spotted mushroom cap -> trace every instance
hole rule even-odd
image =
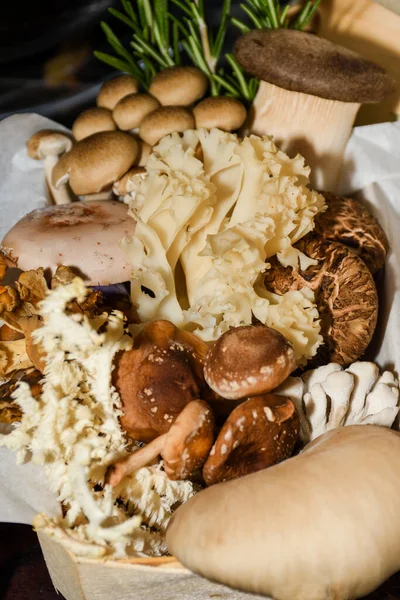
[[[202,358],[205,354],[206,345],[193,334],[182,332],[170,322],[161,320],[148,324],[135,338],[133,348],[118,355],[113,376],[114,384],[120,395],[124,413],[121,419],[121,425],[132,438],[145,442],[149,442],[167,431],[186,405],[193,400],[200,398],[201,394]]]
[[[203,476],[207,485],[238,478],[271,466],[289,457],[293,451],[300,431],[300,421],[293,402],[287,398],[272,394],[266,394],[258,397],[252,398],[241,404],[230,414],[222,428],[203,468]]]
[[[389,246],[387,237],[379,223],[375,218],[361,202],[352,198],[338,196],[328,192],[323,192],[328,207],[327,211],[319,214],[315,220],[315,232],[325,239],[339,242],[355,250],[367,265],[373,275],[384,265]]]
[[[296,244],[297,248],[311,258],[318,261],[316,265],[311,265],[305,270],[294,270],[290,267],[284,268],[275,258],[270,261],[271,267],[265,274],[265,284],[268,290],[278,294],[283,294],[290,290],[297,290],[308,287],[314,291],[318,310],[321,318],[321,332],[325,343],[319,348],[316,357],[306,366],[310,367],[331,362],[346,366],[359,359],[366,351],[376,327],[378,312],[378,296],[373,276],[365,263],[354,251],[340,243],[328,241],[313,233],[306,236]]]
[[[260,395],[270,391],[282,383],[296,367],[295,357],[292,344],[279,332],[264,325],[260,324],[234,328],[223,334],[209,349],[205,359],[204,368],[204,375],[207,383],[218,395],[228,399],[239,399],[251,396]]]
[[[200,399],[189,403],[178,416],[167,435],[162,454],[165,472],[170,479],[177,480],[183,480],[191,478],[203,465],[207,458],[214,442],[215,436],[215,426],[213,414],[209,405]]]

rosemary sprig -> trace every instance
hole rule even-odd
[[[295,17],[290,16],[289,7],[289,3],[284,7],[280,7],[279,0],[246,0],[240,5],[242,9],[246,14],[251,22],[254,28],[287,28],[303,30],[311,20],[321,1],[322,0],[310,0],[306,1],[303,7]],[[243,33],[250,31],[250,27],[242,21],[233,17],[230,22],[239,29]]]

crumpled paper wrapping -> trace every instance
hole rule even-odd
[[[384,275],[379,283],[381,303],[379,327],[367,359],[375,360],[381,368],[393,369],[400,373],[400,169],[400,122],[374,125],[356,128],[347,147],[340,185],[340,194],[355,195],[363,199],[381,223],[389,238],[391,248]],[[0,123],[0,240],[11,226],[29,211],[46,205],[47,197],[41,162],[30,159],[26,156],[25,143],[32,133],[43,128],[65,129],[58,124],[40,115],[14,115]],[[56,499],[47,488],[45,477],[40,468],[30,463],[16,466],[14,453],[0,447],[0,521],[30,524],[36,512],[45,512],[52,516],[60,512]]]

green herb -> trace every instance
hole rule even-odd
[[[247,75],[232,54],[225,54],[225,64],[221,65],[221,55],[228,27],[230,22],[243,33],[249,32],[252,28],[242,21],[231,17],[231,0],[222,0],[221,7],[220,24],[216,31],[209,30],[204,0],[136,0],[134,5],[128,0],[121,0],[122,11],[110,7],[109,13],[130,29],[132,36],[128,49],[122,44],[109,25],[103,22],[101,25],[109,44],[114,51],[114,55],[98,52],[94,53],[97,58],[116,69],[132,74],[146,91],[155,74],[168,67],[182,64],[181,54],[183,50],[191,62],[205,73],[209,79],[211,95],[227,95],[251,102],[254,98],[258,88],[258,80]],[[272,28],[287,27],[303,29],[312,17],[321,0],[308,0],[295,18],[289,17],[289,6],[280,9],[279,0],[245,0],[241,5],[253,28]],[[176,15],[171,13],[171,4],[175,5]],[[209,0],[210,9],[215,10],[215,4]]]

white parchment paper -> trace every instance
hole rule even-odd
[[[393,368],[400,373],[400,122],[360,127],[355,129],[347,147],[340,185],[340,193],[359,196],[369,207],[379,220],[388,236],[391,248],[384,274],[379,282],[381,305],[379,327],[367,358],[375,360],[383,368]],[[25,142],[35,131],[45,128],[65,129],[58,124],[41,116],[24,114],[12,116],[0,123],[0,240],[11,226],[29,211],[47,205],[47,195],[41,162],[30,159],[26,154]],[[34,515],[40,511],[54,516],[60,511],[56,500],[47,487],[46,479],[40,468],[31,464],[16,466],[15,455],[6,449],[0,447],[0,521],[30,524]]]

